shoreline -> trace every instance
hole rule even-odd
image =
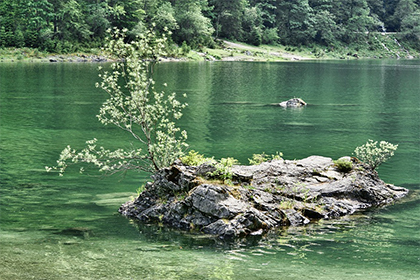
[[[210,61],[219,62],[288,62],[311,61],[328,61],[357,60],[413,60],[420,59],[420,57],[405,57],[401,58],[387,57],[355,57],[349,56],[340,58],[330,57],[317,58],[315,57],[304,56],[287,53],[277,56],[266,57],[250,56],[245,55],[241,56],[229,56],[218,58],[216,58],[206,53],[200,53],[196,52],[200,59],[196,58],[192,59],[188,57],[163,57],[159,58],[159,62],[212,62]],[[0,63],[104,63],[117,61],[113,58],[103,56],[89,55],[87,54],[82,56],[72,55],[52,55],[47,57],[35,58],[33,57],[21,59],[15,58],[0,58]]]
[[[285,46],[262,45],[258,47],[237,42],[223,41],[223,47],[215,49],[205,48],[201,51],[192,50],[187,54],[176,57],[164,57],[160,58],[160,62],[209,61],[244,61],[267,62],[296,61],[304,61],[313,60],[317,61],[328,60],[391,59],[420,59],[420,53],[411,54],[407,51],[398,53],[392,51],[376,52],[378,53],[362,51],[356,52],[349,51],[345,53],[337,51],[328,51],[327,48],[304,48]],[[91,52],[80,52],[68,54],[63,54],[47,53],[41,52],[36,49],[24,48],[9,48],[0,50],[0,63],[6,62],[53,63],[90,63],[113,62],[115,59],[102,53],[99,49],[92,49]]]

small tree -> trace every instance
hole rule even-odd
[[[101,171],[113,174],[119,171],[133,170],[153,172],[169,165],[176,159],[183,155],[186,147],[187,133],[176,126],[175,121],[182,116],[181,110],[188,104],[180,103],[176,98],[175,92],[167,95],[163,92],[156,91],[152,77],[154,68],[160,56],[164,55],[164,48],[167,37],[157,38],[153,31],[147,31],[135,41],[127,42],[126,30],[121,31],[113,29],[105,50],[117,58],[117,62],[113,63],[111,67],[112,71],[104,71],[99,75],[103,81],[95,85],[109,94],[109,98],[103,104],[97,116],[100,122],[106,125],[111,124],[116,126],[132,135],[136,141],[130,150],[119,149],[114,151],[108,150],[102,147],[97,148],[95,139],[87,141],[84,149],[78,152],[69,146],[62,151],[56,166],[51,168],[47,166],[47,170],[58,169],[61,176],[69,163],[85,162],[93,164]]]
[[[354,153],[358,159],[367,164],[370,168],[375,169],[381,164],[386,161],[393,156],[396,149],[397,149],[398,145],[394,145],[385,141],[381,141],[378,147],[378,142],[369,139],[367,143],[355,149]]]

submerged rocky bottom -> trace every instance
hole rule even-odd
[[[188,166],[176,161],[171,167],[162,169],[151,177],[155,180],[146,184],[145,189],[134,201],[129,201],[120,207],[119,212],[128,217],[148,223],[161,223],[169,227],[187,230],[195,230],[225,238],[261,235],[279,227],[304,225],[322,219],[330,219],[352,214],[356,211],[389,204],[409,194],[407,189],[384,183],[375,172],[353,158],[345,157],[340,160],[351,162],[351,169],[342,172],[330,157],[312,156],[301,160],[274,160],[251,166],[232,166],[232,180],[228,185],[209,176],[213,170],[211,165]]]

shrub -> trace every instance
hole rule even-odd
[[[272,44],[270,45],[277,44],[277,43],[279,39],[278,33],[278,29],[276,28],[265,28],[262,35],[262,43],[267,44]]]
[[[381,164],[387,160],[394,155],[394,153],[398,146],[385,141],[381,141],[378,147],[378,142],[369,139],[367,143],[363,145],[358,147],[354,150],[354,154],[355,154],[357,158],[369,166],[373,170],[377,168]]]
[[[200,154],[197,152],[193,150],[190,150],[188,154],[180,158],[182,163],[186,165],[193,166],[198,166],[204,163],[215,163],[215,160],[212,158],[207,158],[203,156],[205,155]]]
[[[223,158],[219,161],[213,165],[216,169],[215,171],[210,173],[209,175],[218,179],[223,180],[223,182],[228,182],[232,180],[233,174],[231,170],[232,166],[239,163],[238,160],[231,157],[227,157],[229,158]]]
[[[277,150],[276,154],[272,155],[271,156],[271,160],[282,160],[283,154],[282,152],[278,152]]]
[[[181,50],[182,54],[186,55],[191,51],[191,47],[189,46],[188,45],[184,40],[181,46]]]
[[[269,156],[264,153],[260,154],[253,154],[252,158],[250,159],[248,159],[250,165],[258,165],[268,160],[269,158]]]
[[[342,172],[346,173],[351,171],[353,167],[352,162],[347,160],[340,159],[335,161],[334,162],[336,169]]]

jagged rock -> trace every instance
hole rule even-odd
[[[229,194],[228,186],[224,186],[210,185],[204,184],[197,187],[190,195],[193,209],[197,210],[206,215],[212,216],[221,219],[228,219],[233,217],[240,213],[245,211],[248,205],[246,203],[236,199]]]
[[[289,225],[294,226],[298,226],[307,224],[311,221],[310,220],[298,212],[294,209],[287,209],[283,211],[286,215],[288,222]]]
[[[279,106],[286,108],[288,107],[292,108],[296,108],[306,106],[307,104],[306,102],[299,98],[292,98],[292,99],[279,103]]]
[[[265,234],[269,230],[284,226],[301,226],[320,219],[330,219],[352,214],[357,211],[377,206],[385,205],[403,197],[408,193],[407,189],[384,183],[375,172],[352,158],[348,157],[340,159],[351,161],[354,168],[348,172],[338,172],[331,157],[312,156],[301,160],[274,160],[251,166],[232,166],[234,185],[226,185],[207,177],[208,173],[215,170],[209,163],[198,166],[185,166],[179,160],[171,167],[162,169],[152,176],[154,182],[146,184],[145,190],[133,201],[128,202],[120,207],[119,212],[125,216],[149,223],[162,223],[168,226],[185,230],[196,230],[226,238]]]

